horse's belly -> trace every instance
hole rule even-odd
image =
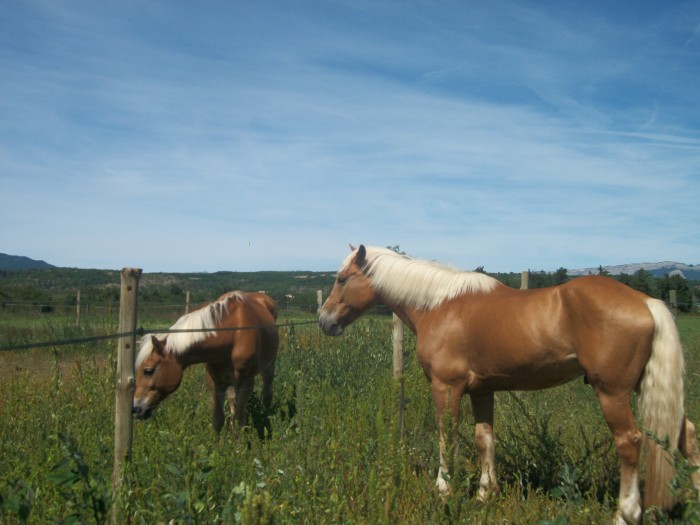
[[[492,391],[503,390],[537,390],[561,385],[581,376],[585,372],[574,355],[562,360],[552,361],[548,363],[530,363],[526,365],[511,368],[507,367],[500,371],[494,371],[489,374],[481,375],[478,382],[483,389]]]

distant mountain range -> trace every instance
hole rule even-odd
[[[614,275],[626,274],[632,275],[642,269],[646,271],[650,274],[657,277],[662,277],[668,274],[674,275],[678,274],[687,279],[696,280],[700,279],[700,265],[689,265],[681,263],[668,261],[654,263],[638,263],[608,266],[603,267],[609,274]],[[576,276],[592,274],[598,274],[598,267],[572,270],[567,271],[569,276]]]
[[[609,274],[614,275],[626,274],[631,275],[642,269],[657,277],[662,277],[668,274],[673,275],[678,274],[687,279],[696,280],[700,280],[700,265],[689,265],[681,263],[668,261],[654,263],[637,263],[608,266],[603,267]],[[11,255],[0,253],[0,270],[17,270],[40,269],[56,268],[57,267],[42,260],[36,260],[22,256]],[[578,276],[592,274],[598,274],[599,271],[598,267],[568,270],[568,276]]]
[[[0,270],[16,270],[39,269],[55,268],[56,267],[42,260],[35,260],[22,256],[11,255],[0,253]]]

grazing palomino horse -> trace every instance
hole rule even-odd
[[[218,434],[224,423],[224,397],[228,391],[232,411],[238,424],[242,426],[246,424],[246,406],[254,387],[255,376],[261,373],[263,380],[262,400],[268,409],[272,399],[272,386],[279,341],[276,323],[277,311],[275,302],[267,294],[233,291],[223,295],[216,301],[181,317],[171,328],[182,332],[145,336],[136,360],[137,376],[132,412],[139,419],[149,418],[159,403],[179,387],[184,369],[193,364],[206,363],[206,376],[213,398],[213,426]],[[206,330],[224,329],[219,331]]]
[[[461,396],[469,394],[476,427],[476,444],[481,466],[478,497],[482,501],[499,491],[494,463],[494,392],[506,390],[535,390],[560,385],[582,375],[594,389],[613,437],[621,463],[620,491],[615,523],[640,522],[641,512],[638,471],[643,434],[637,429],[631,405],[632,391],[639,390],[643,428],[661,439],[669,438],[671,452],[679,446],[693,464],[700,465],[693,424],[684,417],[683,354],[674,319],[664,304],[611,279],[598,276],[579,277],[561,286],[532,290],[515,290],[482,273],[458,271],[435,263],[408,258],[387,249],[359,246],[342,263],[333,288],[319,314],[319,324],[325,334],[335,336],[371,306],[379,302],[390,307],[417,336],[417,357],[431,385],[438,423],[447,407],[457,423]],[[673,503],[667,486],[673,469],[664,450],[649,439],[645,504],[667,508]],[[448,491],[446,449],[444,426],[440,424],[440,465],[436,484],[441,491]],[[694,476],[695,485],[700,487],[700,476]]]

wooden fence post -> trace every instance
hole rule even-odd
[[[80,290],[77,291],[76,302],[76,326],[80,326],[81,306],[81,294]]]
[[[190,291],[186,291],[186,299],[185,314],[188,314],[190,310],[190,304],[191,296]]]
[[[523,290],[527,290],[529,285],[529,271],[522,271],[521,274],[521,284],[520,289]]]
[[[672,311],[677,314],[678,307],[677,294],[677,290],[673,289],[674,290],[669,290],[669,300],[671,307]]]
[[[395,314],[393,314],[393,374],[395,379],[401,379],[403,371],[403,358],[404,338],[403,321]]]
[[[112,524],[124,522],[116,515],[118,496],[122,478],[122,468],[124,463],[131,459],[133,422],[131,413],[133,392],[135,385],[134,361],[135,357],[138,294],[139,281],[142,269],[124,268],[121,273],[120,312],[118,334],[128,333],[128,335],[118,339],[115,427],[115,450],[113,476],[112,480],[114,497],[114,505],[112,511]]]
[[[323,304],[322,301],[322,290],[317,290],[317,311],[321,311],[319,310],[321,309]]]
[[[405,405],[403,369],[404,335],[404,323],[394,312],[393,317],[393,329],[392,333],[393,347],[393,373],[394,379],[399,381],[399,390],[398,409],[399,413],[398,428],[399,440],[402,444],[404,437],[404,413]]]

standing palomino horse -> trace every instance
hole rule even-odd
[[[476,445],[481,464],[478,497],[481,501],[499,492],[495,473],[493,424],[494,392],[505,390],[532,390],[557,386],[584,375],[598,397],[605,419],[612,432],[621,464],[620,494],[615,523],[639,522],[641,515],[638,468],[643,437],[635,422],[631,404],[632,392],[638,389],[644,429],[663,439],[668,436],[672,452],[679,446],[693,464],[700,465],[693,424],[684,417],[683,354],[674,319],[664,304],[608,278],[593,276],[577,278],[564,285],[536,290],[515,290],[482,273],[458,271],[435,263],[411,259],[386,249],[360,246],[342,263],[334,286],[319,314],[319,324],[325,334],[335,336],[376,302],[388,305],[417,336],[417,357],[431,386],[439,424],[445,409],[449,407],[454,422],[458,421],[461,396],[469,394],[476,426]],[[673,473],[667,454],[650,439],[644,504],[668,508],[672,503],[667,484]],[[442,491],[450,490],[447,483],[446,437],[440,423],[440,466],[436,485]],[[700,475],[694,475],[694,483],[700,487]]]
[[[275,302],[266,294],[235,291],[222,295],[218,300],[180,318],[170,329],[183,331],[157,336],[144,336],[136,361],[137,377],[132,412],[139,419],[149,418],[159,403],[179,387],[184,369],[193,364],[206,363],[206,376],[213,398],[213,426],[218,434],[224,423],[224,397],[228,391],[230,399],[230,407],[239,425],[246,424],[246,406],[254,387],[255,376],[261,373],[263,380],[263,403],[269,408],[272,398],[272,385],[279,342],[278,330],[276,324],[277,311]]]

